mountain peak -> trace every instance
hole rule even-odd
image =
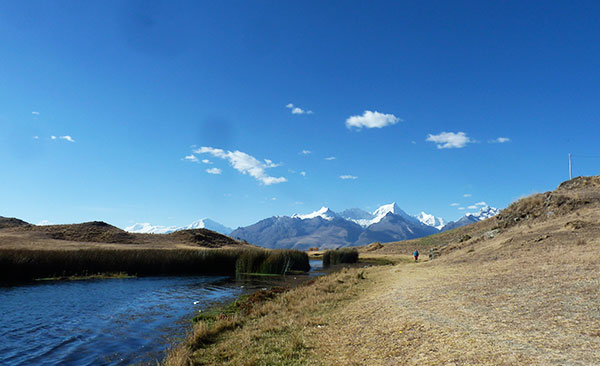
[[[497,208],[486,205],[480,208],[478,212],[474,213],[468,213],[464,215],[467,216],[471,216],[478,219],[479,221],[495,216],[501,211]]]
[[[377,217],[382,216],[382,217],[386,215],[386,214],[390,212],[396,214],[400,213],[398,212],[402,212],[404,213],[395,202],[392,203],[380,206],[379,208],[375,210],[372,214]]]
[[[419,222],[415,217],[409,215],[401,209],[396,203],[397,202],[392,202],[392,203],[380,206],[378,209],[373,212],[374,219],[371,222],[376,223],[380,221],[389,213],[402,217],[406,220],[414,222]]]
[[[419,221],[425,225],[434,227],[439,230],[446,224],[444,219],[442,218],[436,217],[432,214],[428,214],[422,211],[419,215],[416,216]]]
[[[319,210],[313,212],[305,215],[297,214],[292,215],[292,218],[298,218],[302,220],[308,219],[312,219],[318,217],[320,217],[326,220],[330,221],[337,217],[338,217],[338,215],[327,207],[326,206],[322,206]]]

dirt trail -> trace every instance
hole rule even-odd
[[[551,252],[533,258],[525,256],[476,266],[452,263],[443,264],[427,263],[371,269],[367,274],[370,283],[361,296],[336,313],[327,325],[314,334],[316,353],[322,356],[324,364],[360,365],[600,365],[600,273],[596,270],[597,264],[583,256],[590,248],[581,247],[579,254],[576,247],[568,250],[582,260],[557,264],[557,257]]]

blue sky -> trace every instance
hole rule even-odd
[[[325,205],[334,210],[357,207],[369,210],[393,201],[410,214],[426,211],[449,220],[460,218],[470,205],[483,201],[501,208],[524,195],[553,189],[568,176],[567,153],[574,154],[574,175],[596,175],[599,170],[600,7],[597,2],[504,1],[500,2],[234,1],[177,3],[169,1],[106,2],[32,1],[0,3],[0,214],[37,222],[70,223],[100,219],[121,227],[137,222],[181,226],[206,216],[233,228],[248,225],[268,216],[311,212]]]

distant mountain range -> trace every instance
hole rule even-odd
[[[335,212],[325,207],[308,214],[295,214],[291,216],[277,216],[268,218],[251,225],[234,230],[208,218],[200,219],[186,226],[164,226],[147,223],[137,223],[124,229],[132,233],[143,233],[166,234],[181,230],[189,229],[204,228],[257,245],[269,248],[292,248],[305,250],[311,247],[330,248],[364,245],[375,241],[382,242],[398,241],[422,237],[463,226],[494,216],[500,211],[496,208],[485,206],[476,213],[468,213],[457,221],[446,223],[444,219],[422,212],[416,216],[412,216],[403,211],[395,202],[380,207],[371,213],[356,207],[339,212]]]
[[[181,230],[194,229],[200,229],[202,228],[211,230],[226,235],[228,235],[234,230],[208,218],[204,218],[195,221],[187,226],[167,226],[153,225],[149,223],[137,223],[124,229],[127,231],[133,233],[164,234],[165,234]]]
[[[445,231],[453,229],[486,219],[497,215],[500,211],[499,209],[492,207],[486,205],[480,208],[479,212],[475,213],[468,213],[455,222],[450,222],[443,226],[440,231]]]
[[[404,240],[422,237],[469,224],[496,215],[500,210],[488,206],[482,207],[478,213],[470,213],[455,222],[445,223],[444,219],[422,212],[416,216],[412,216],[400,209],[396,203],[391,203],[380,207],[371,213],[357,208],[348,209],[337,213],[325,207],[308,214],[296,214],[291,216],[278,216],[265,219],[249,226],[239,228],[228,234],[234,238],[238,238],[254,244],[269,248],[292,248],[305,250],[311,247],[318,247],[324,249],[345,246],[354,246],[368,244],[375,241],[386,242]]]

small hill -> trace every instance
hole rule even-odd
[[[113,243],[117,243],[130,244],[135,242],[135,236],[107,223],[100,221],[95,221],[78,224],[39,226],[35,228],[36,231],[46,233],[50,238],[58,240],[64,240],[80,242]]]
[[[239,242],[229,237],[207,229],[189,229],[187,230],[181,230],[166,235],[168,238],[179,242],[188,243],[205,247],[216,248],[231,245],[240,245]]]
[[[31,224],[19,219],[13,218],[4,217],[0,216],[0,229],[18,227],[30,226]]]

